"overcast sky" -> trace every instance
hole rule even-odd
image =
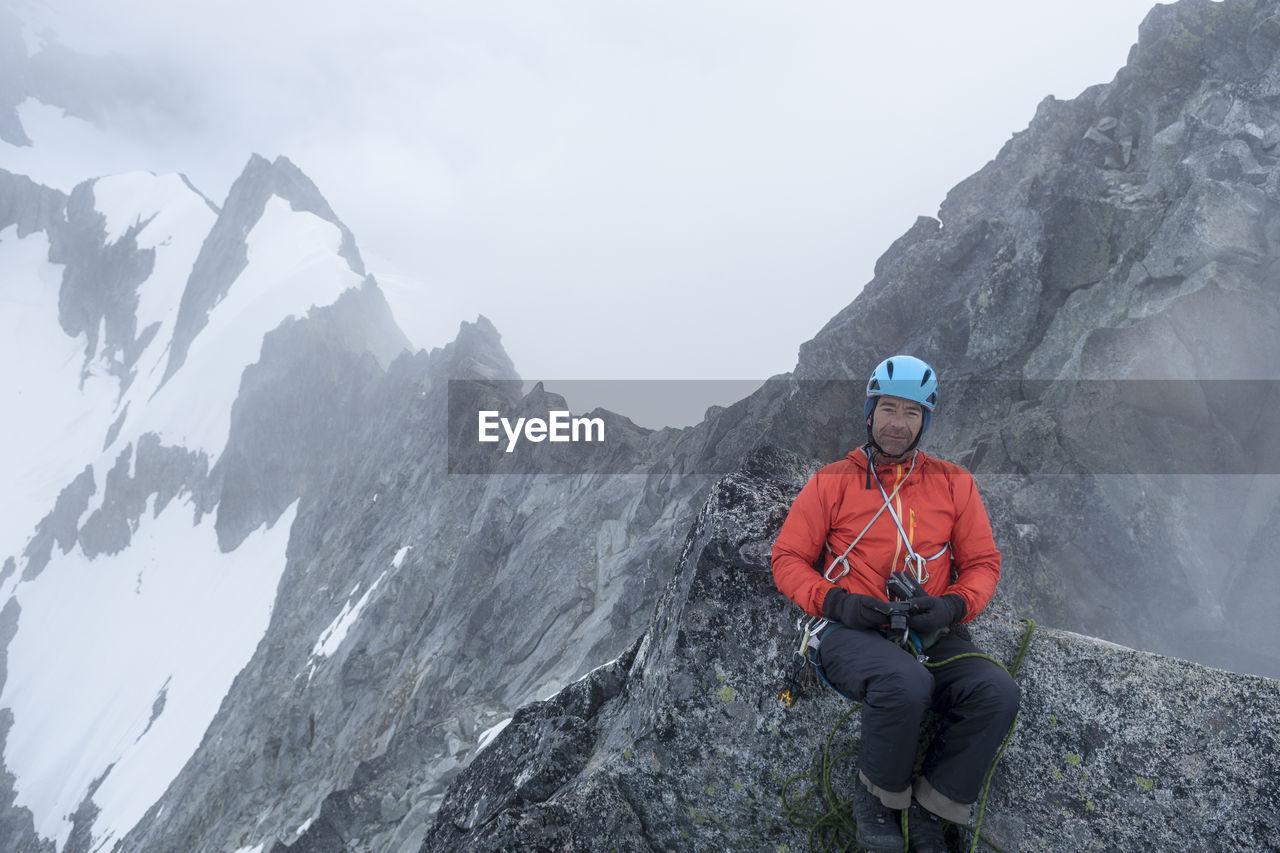
[[[875,259],[920,215],[934,215],[947,190],[990,160],[1047,95],[1070,99],[1092,84],[1109,82],[1124,61],[1150,3],[1140,0],[937,2],[604,2],[462,2],[247,0],[216,2],[4,0],[28,24],[32,50],[51,37],[86,54],[116,52],[140,63],[155,86],[143,106],[119,112],[109,129],[119,147],[96,144],[64,155],[85,178],[102,170],[181,171],[219,204],[251,153],[288,156],[312,177],[356,238],[367,264],[387,289],[412,340],[428,349],[453,339],[459,322],[483,313],[495,323],[520,374],[527,378],[764,378],[794,368],[798,349],[870,279]]]

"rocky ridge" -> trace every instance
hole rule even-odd
[[[832,690],[815,685],[789,709],[776,696],[791,663],[798,609],[773,588],[768,552],[793,498],[819,463],[766,447],[750,455],[742,470],[718,481],[690,532],[677,571],[636,647],[545,701],[526,705],[451,786],[421,853],[468,850],[800,850],[809,847],[809,826],[789,821],[781,792],[798,817],[821,815],[833,806],[815,788],[829,735],[834,801],[847,801],[856,783],[857,714],[840,723],[851,704]],[[1280,796],[1268,782],[1280,771],[1280,681],[1220,671],[1041,626],[1034,631],[1017,674],[1024,696],[1018,723],[994,775],[985,804],[982,834],[1000,849],[1074,851],[1133,849],[1203,851],[1268,849],[1280,833]],[[1006,616],[1007,599],[972,625],[976,643],[1012,666],[1027,628]],[[968,849],[969,834],[951,828],[952,849]],[[341,848],[303,842],[287,849],[307,852]],[[826,839],[842,846],[852,838],[836,834]]]
[[[998,539],[1019,570],[1008,579],[1016,604],[1050,624],[1146,649],[1273,676],[1280,673],[1273,645],[1258,631],[1280,576],[1252,571],[1280,515],[1280,456],[1272,424],[1280,413],[1277,277],[1280,260],[1280,148],[1280,71],[1274,2],[1186,0],[1153,8],[1125,65],[1110,83],[1089,88],[1070,101],[1048,98],[989,164],[949,192],[936,218],[923,217],[884,253],[863,292],[805,345],[787,392],[764,388],[783,408],[759,439],[819,459],[836,459],[862,438],[851,422],[872,366],[891,352],[911,352],[940,367],[943,397],[925,448],[973,469],[992,504]]]
[[[539,388],[524,395],[491,324],[482,317],[445,348],[396,359],[383,379],[368,384],[354,410],[374,414],[354,426],[342,451],[330,457],[330,481],[301,501],[279,599],[308,605],[275,608],[264,642],[240,676],[188,768],[125,842],[125,849],[215,850],[252,843],[245,830],[288,838],[326,801],[371,777],[394,792],[377,798],[379,821],[360,830],[368,850],[394,843],[418,847],[448,781],[459,771],[480,734],[529,698],[555,691],[596,660],[617,656],[644,626],[652,602],[671,572],[692,494],[710,485],[707,477],[676,472],[619,476],[522,474],[448,475],[447,396],[451,377],[485,377],[486,405],[515,413],[565,407],[564,400]],[[659,463],[670,442],[608,415],[641,470]],[[318,652],[327,625],[367,593],[367,604],[335,650]]]

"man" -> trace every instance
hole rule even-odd
[[[967,824],[987,772],[1016,715],[1021,693],[1009,674],[989,660],[969,657],[929,669],[921,659],[940,661],[977,649],[959,625],[973,619],[988,603],[1000,575],[1000,555],[972,476],[960,466],[927,456],[915,447],[928,429],[937,400],[938,382],[929,364],[911,356],[893,356],[877,366],[868,382],[864,412],[868,442],[843,460],[820,469],[798,494],[771,553],[776,587],[810,614],[832,620],[821,633],[816,661],[826,681],[845,696],[863,703],[858,788],[854,809],[858,844],[870,851],[902,851],[899,810],[907,809],[910,850],[916,853],[946,851],[940,818]],[[893,630],[886,581],[903,570],[923,586],[910,595],[905,630]],[[919,777],[912,778],[920,726],[929,707],[940,713],[941,729],[929,745]]]

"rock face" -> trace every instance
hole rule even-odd
[[[217,850],[255,843],[264,836],[294,839],[299,826],[316,817],[310,832],[330,831],[365,850],[419,846],[447,782],[458,772],[479,735],[532,696],[548,695],[597,661],[611,659],[631,645],[648,620],[652,603],[672,571],[693,493],[710,485],[704,476],[448,475],[448,380],[485,377],[489,404],[510,413],[564,408],[564,401],[538,388],[524,395],[492,325],[482,317],[447,347],[395,360],[384,378],[369,383],[350,411],[368,413],[346,433],[346,445],[330,456],[329,479],[301,501],[279,599],[263,643],[239,677],[187,769],[123,844],[125,849]],[[670,444],[635,426],[624,440],[642,465],[656,465]],[[341,642],[324,645],[336,621],[362,601]],[[369,782],[379,793],[348,796]],[[610,426],[625,433],[624,418]]]
[[[764,448],[714,487],[686,542],[676,574],[638,646],[547,700],[526,706],[453,784],[421,851],[534,850],[806,849],[809,829],[789,824],[780,793],[791,777],[815,773],[829,735],[851,704],[828,688],[813,688],[789,710],[775,697],[791,659],[798,609],[773,588],[767,554],[793,498],[818,463]],[[1280,833],[1280,797],[1269,782],[1280,770],[1280,682],[1218,671],[1050,628],[1035,631],[1018,674],[1024,697],[1016,730],[993,777],[984,812],[983,835],[1006,850],[1248,850],[1269,848]],[[998,659],[1013,663],[1025,628],[1005,618],[985,615],[972,625],[975,641]],[[857,766],[845,753],[856,746],[859,724],[855,713],[833,735],[831,779],[837,801],[851,797]],[[826,812],[830,807],[803,778],[788,788],[790,806]],[[338,849],[301,843],[289,850]]]

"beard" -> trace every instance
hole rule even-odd
[[[885,456],[892,458],[901,457],[911,449],[917,436],[908,430],[891,430],[887,428],[876,426],[873,419],[872,427],[869,431],[874,442]]]

